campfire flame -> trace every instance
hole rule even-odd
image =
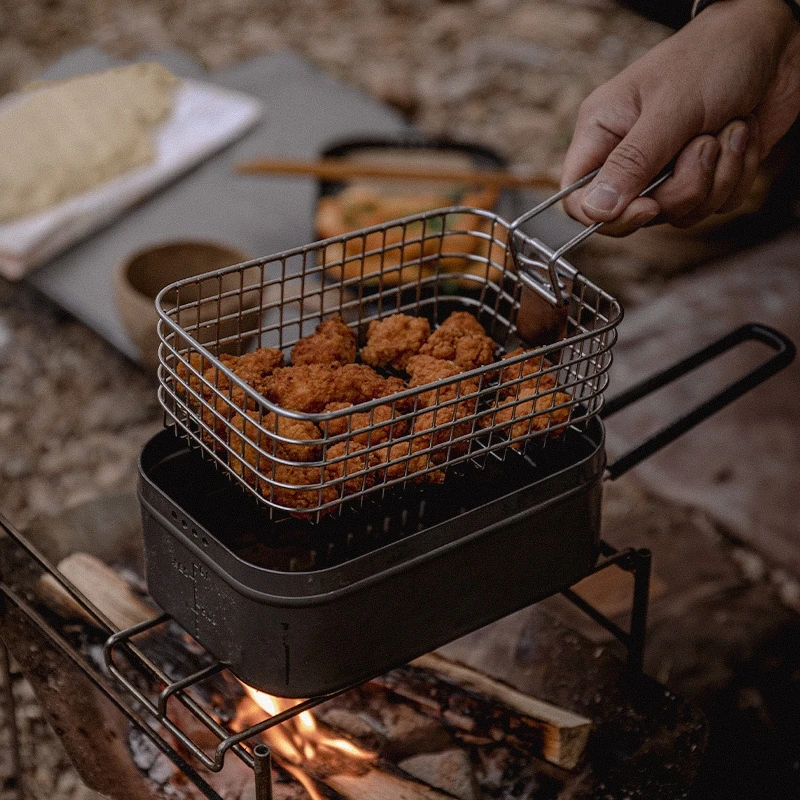
[[[362,762],[375,759],[375,754],[361,748],[346,739],[328,734],[320,728],[310,711],[304,711],[281,724],[269,728],[260,735],[269,744],[275,756],[279,759],[286,770],[301,783],[313,800],[325,800],[324,796],[315,788],[313,781],[299,768],[306,762],[319,757],[324,750],[334,751]],[[248,696],[264,711],[272,717],[292,707],[296,701],[276,697],[242,684]]]

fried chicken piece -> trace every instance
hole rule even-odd
[[[564,392],[554,390],[536,398],[535,388],[522,387],[517,401],[501,403],[494,406],[481,420],[482,427],[499,430],[512,439],[543,431],[568,421],[570,414],[570,405],[554,409],[552,407],[572,402],[571,396]],[[518,450],[524,448],[524,441],[513,442],[512,447]],[[563,434],[563,430],[553,431],[552,435],[557,436]],[[534,415],[529,418],[523,418],[530,414]]]
[[[393,394],[405,388],[403,381],[398,378],[384,378],[367,365],[349,364],[338,367],[320,364],[306,364],[278,369],[265,383],[264,395],[271,401],[287,409],[310,413],[319,413],[331,402],[342,402],[356,404]]]
[[[534,393],[544,391],[556,387],[556,381],[554,373],[548,372],[542,374],[542,370],[551,368],[552,364],[546,359],[540,356],[535,356],[516,364],[505,367],[500,371],[501,391],[501,396],[506,397],[516,395],[527,387]],[[509,359],[522,355],[525,351],[522,347],[503,355],[503,359]],[[536,376],[527,380],[519,380],[528,376]]]
[[[431,334],[430,324],[426,318],[396,313],[384,319],[371,321],[368,327],[366,344],[361,351],[361,357],[364,362],[374,367],[391,367],[397,370],[404,370],[410,357],[418,353]]]
[[[381,463],[380,458],[373,453],[369,453],[363,445],[351,440],[338,442],[328,447],[326,453],[326,464],[324,470],[325,481],[331,485],[338,495],[351,495],[373,487],[376,481],[376,471],[365,472],[371,466],[376,466]]]
[[[421,386],[436,381],[454,377],[463,371],[452,361],[437,358],[427,354],[418,354],[409,359],[406,369],[409,376],[408,387],[414,387]]]
[[[238,413],[231,419],[230,448],[246,463],[264,473],[270,471],[274,459],[270,456],[288,461],[299,462],[310,462],[319,459],[322,450],[321,431],[314,423],[306,420],[297,420],[270,412],[262,416],[261,426],[267,433],[258,429],[258,411],[248,411],[243,415]],[[231,463],[236,473],[245,477],[243,465]]]
[[[466,403],[452,405],[431,409],[418,416],[414,421],[413,432],[421,435],[416,437],[413,441],[415,449],[432,448],[442,445],[449,445],[451,452],[455,455],[465,454],[469,448],[469,440],[454,442],[453,440],[467,436],[471,433],[473,426],[473,419],[463,419],[471,413],[465,407]]]
[[[351,495],[375,485],[375,471],[365,472],[370,466],[377,466],[381,462],[374,455],[368,454],[362,446],[354,442],[341,442],[330,446],[326,453],[325,467],[296,465],[292,467],[271,461],[272,470],[267,474],[268,480],[261,480],[258,485],[262,495],[275,504],[291,509],[292,515],[302,518],[307,517],[302,510],[311,509],[336,501],[342,496]],[[323,509],[322,514],[330,513],[330,509]]]
[[[358,364],[349,364],[334,370],[334,383],[333,394],[330,398],[330,402],[348,402],[356,404],[375,399],[389,396],[406,388],[404,383],[400,378],[394,377],[386,378],[380,375],[368,365]]]
[[[326,431],[328,436],[332,437],[349,434],[349,440],[365,446],[374,446],[387,443],[391,439],[395,439],[405,434],[409,428],[404,420],[395,420],[391,406],[383,404],[374,407],[371,411],[361,412],[335,417],[322,424],[322,428]],[[351,403],[341,402],[329,403],[324,409],[325,412],[340,411],[352,407]]]
[[[480,323],[469,312],[453,312],[430,336],[420,348],[419,353],[454,362],[464,371],[491,364],[494,360],[496,344],[486,333]]]
[[[338,499],[339,493],[336,487],[327,485],[322,476],[323,467],[297,466],[290,467],[273,461],[273,470],[269,475],[270,481],[259,481],[259,489],[263,497],[273,503],[293,510],[291,515],[303,518],[309,515],[295,512],[299,510],[315,508]],[[289,484],[284,486],[275,484]]]
[[[199,395],[202,391],[202,382],[200,377],[196,373],[202,375],[209,365],[209,361],[200,353],[196,351],[192,351],[188,356],[189,366],[182,360],[178,361],[176,367],[176,373],[180,382],[177,391],[181,392],[183,386],[188,385],[191,391]],[[189,403],[195,403],[196,399],[192,394],[189,398]]]
[[[266,380],[273,374],[276,369],[283,367],[284,361],[282,352],[275,348],[259,348],[253,352],[237,356],[224,354],[219,357],[220,361],[238,377],[255,389],[258,393],[263,394]]]
[[[445,480],[445,472],[439,468],[428,472],[423,471],[436,464],[436,460],[431,453],[422,452],[411,442],[399,442],[388,447],[379,449],[375,454],[388,466],[381,473],[386,482],[398,481],[404,479],[419,483],[425,482],[440,484]]]
[[[188,400],[191,407],[200,411],[200,416],[206,428],[203,432],[203,439],[210,447],[219,448],[219,443],[214,436],[225,438],[226,423],[235,413],[231,408],[243,410],[255,408],[255,403],[240,386],[232,385],[227,375],[212,364],[211,359],[198,352],[192,352],[189,356],[189,366],[182,362],[177,365],[176,373],[185,386],[187,382],[190,389]],[[283,356],[279,349],[262,348],[254,352],[240,356],[221,353],[218,360],[257,391],[261,391],[266,377],[283,364]],[[195,373],[203,373],[201,377]]]
[[[264,394],[267,399],[287,409],[311,413],[320,412],[332,399],[333,395],[335,367],[315,363],[281,368],[275,371],[265,383]]]
[[[356,333],[345,323],[341,317],[333,317],[321,323],[316,329],[315,333],[299,340],[295,345],[291,353],[291,361],[293,365],[321,364],[330,365],[336,364],[341,365],[355,363],[357,348],[357,340]]]
[[[204,369],[202,382],[195,377],[196,384],[204,401],[201,405],[201,419],[207,428],[203,432],[203,438],[206,444],[219,450],[221,446],[216,437],[225,441],[227,434],[227,422],[232,420],[238,411],[254,410],[257,404],[240,386],[233,385],[225,373],[212,365]],[[261,392],[267,379],[275,369],[283,363],[282,351],[271,348],[260,348],[259,350],[240,356],[225,354],[219,355],[219,361],[257,391]]]
[[[433,332],[425,344],[420,348],[419,353],[430,355],[438,359],[453,361],[464,371],[473,369],[493,363],[496,346],[494,340],[483,334],[471,334],[455,335],[450,331],[440,328]]]
[[[474,334],[485,335],[486,331],[479,321],[470,312],[464,311],[454,311],[440,324],[439,329],[443,329],[455,335],[461,335]]]
[[[200,415],[205,427],[202,433],[204,443],[217,450],[223,449],[219,440],[225,441],[227,434],[227,423],[238,413],[237,409],[242,411],[255,409],[255,402],[239,387],[231,384],[227,376],[215,367],[210,367],[203,374],[202,394],[203,400],[201,406]],[[212,390],[212,385],[216,391]]]
[[[419,354],[410,358],[406,368],[410,378],[408,382],[408,388],[421,387],[431,383],[455,377],[463,371],[455,362],[440,359],[424,354]],[[475,377],[452,382],[419,394],[418,405],[426,408],[436,404],[440,404],[476,392],[479,387],[479,382]],[[474,410],[476,399],[472,398],[461,401],[469,413]]]

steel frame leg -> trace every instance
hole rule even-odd
[[[617,625],[596,608],[588,603],[571,589],[564,590],[562,594],[582,611],[611,633],[625,646],[627,651],[626,668],[626,676],[635,680],[643,674],[644,651],[645,651],[652,559],[651,550],[644,548],[618,551],[603,542],[603,554],[608,557],[596,566],[589,574],[594,574],[614,564],[633,575],[634,582],[629,629],[625,631]]]

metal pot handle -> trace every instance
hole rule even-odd
[[[769,359],[744,376],[662,429],[642,443],[607,466],[608,477],[615,479],[707,418],[787,366],[793,361],[796,351],[793,342],[780,332],[765,325],[750,323],[732,331],[715,342],[637,384],[606,403],[600,413],[601,418],[606,419],[642,398],[722,354],[747,341],[759,341],[776,351]]]

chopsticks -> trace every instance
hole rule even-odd
[[[314,160],[279,158],[262,158],[238,163],[235,168],[238,175],[288,175],[314,177],[321,180],[336,181],[347,181],[362,178],[397,180],[414,180],[485,186],[499,188],[558,189],[558,181],[546,175],[532,173],[477,169],[473,170],[419,167],[409,164],[402,165],[362,163],[348,159],[328,157]]]

